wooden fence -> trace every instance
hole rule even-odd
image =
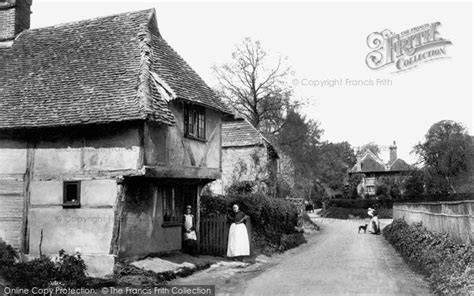
[[[199,250],[200,254],[203,254],[219,256],[226,256],[227,252],[228,235],[229,231],[230,224],[227,220],[227,215],[215,215],[207,217],[201,217],[200,227],[199,234]],[[252,232],[252,228],[251,222],[248,219],[245,224],[246,224],[249,237],[251,252],[253,248],[251,236]]]
[[[446,233],[455,240],[461,243],[474,244],[474,200],[468,200],[464,201],[438,202],[406,203],[396,203],[393,207],[393,219],[403,219],[409,223],[422,222],[423,226],[429,230],[439,232]]]

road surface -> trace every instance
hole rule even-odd
[[[361,222],[356,221],[316,218],[316,222],[321,226],[321,231],[311,236],[307,244],[281,255],[270,258],[268,262],[258,264],[245,268],[235,269],[217,269],[201,272],[188,278],[178,279],[174,284],[215,284],[218,295],[352,295],[356,294],[371,295],[430,295],[429,286],[420,275],[413,272],[396,252],[385,240],[382,235],[358,234],[357,229]]]

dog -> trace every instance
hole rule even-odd
[[[361,230],[364,230],[364,233],[366,233],[368,224],[363,225],[359,226],[358,232],[359,234]]]

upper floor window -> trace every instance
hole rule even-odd
[[[200,106],[186,104],[184,110],[184,116],[185,136],[198,139],[205,140],[206,138],[206,131],[205,108]]]

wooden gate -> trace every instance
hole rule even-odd
[[[201,217],[200,227],[199,248],[200,254],[204,254],[220,256],[226,256],[229,226],[226,215],[214,215],[216,216],[205,217]]]

